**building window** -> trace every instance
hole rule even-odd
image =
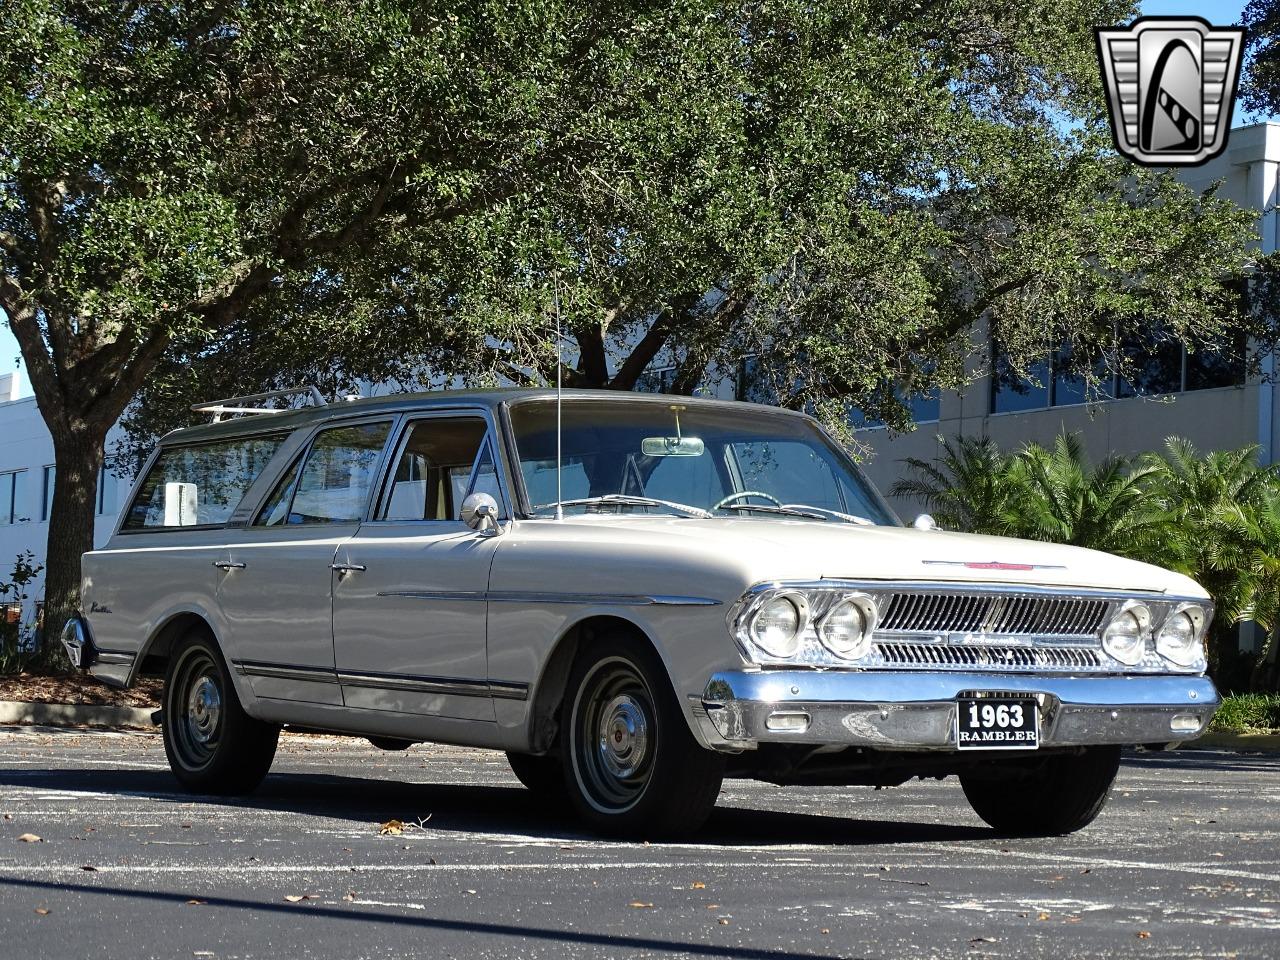
[[[1156,330],[1148,339],[1123,341],[1119,349],[1129,366],[1129,376],[1124,377],[1108,372],[1104,363],[1096,363],[1094,384],[1088,385],[1083,377],[1069,370],[1069,348],[1065,348],[1031,366],[1029,378],[1017,377],[1005,353],[997,352],[992,367],[991,414],[1043,409],[1117,398],[1165,395],[1173,393],[1244,385],[1246,370],[1246,341],[1243,333],[1233,335],[1230,342],[1222,348],[1189,352],[1185,346]]]
[[[634,391],[649,393],[671,393],[678,372],[674,366],[668,367],[646,369],[637,379]]]
[[[777,405],[780,399],[759,357],[751,356],[740,361],[735,394],[736,400]],[[912,421],[916,424],[934,422],[940,420],[940,389],[934,389],[913,395],[905,401],[910,408]],[[867,417],[860,409],[850,406],[849,411],[849,423],[853,429],[862,429],[882,427],[884,421]],[[805,412],[813,412],[810,407]]]
[[[0,473],[0,525],[7,525],[28,520],[29,518],[24,512],[25,505],[23,497],[26,470]]]
[[[43,486],[40,518],[42,522],[47,521],[51,513],[54,492],[55,470],[55,465],[46,465],[43,469]]]
[[[110,467],[104,465],[99,474],[96,498],[96,514],[100,516],[115,512],[117,504],[117,479]]]

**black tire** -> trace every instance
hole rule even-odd
[[[1079,754],[1044,758],[1028,768],[1021,776],[994,777],[980,773],[961,774],[960,779],[966,797],[979,817],[1003,835],[1024,837],[1062,835],[1078,831],[1092,822],[1101,812],[1107,801],[1119,767],[1120,746],[1091,747]]]
[[[534,794],[539,801],[562,801],[566,796],[564,773],[559,755],[554,753],[540,756],[508,752],[506,756],[512,771],[521,784]]]
[[[248,717],[240,704],[224,660],[215,642],[205,633],[193,632],[178,642],[172,652],[165,678],[162,723],[163,740],[170,767],[183,788],[193,792],[223,795],[252,793],[269,771],[276,749],[280,727]]]
[[[399,752],[407,750],[415,744],[414,741],[395,738],[376,736],[366,738],[368,742],[373,746],[383,751],[394,752]]]
[[[646,644],[624,634],[601,637],[580,652],[569,677],[562,709],[559,743],[565,785],[571,802],[582,819],[599,832],[617,836],[667,838],[691,834],[703,825],[715,804],[723,780],[724,758],[700,746],[692,735],[660,659]]]

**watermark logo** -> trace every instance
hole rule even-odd
[[[1095,30],[1116,149],[1139,164],[1151,166],[1199,165],[1220,154],[1226,147],[1245,31],[1239,27],[1215,27],[1199,17],[1141,17],[1126,28]]]

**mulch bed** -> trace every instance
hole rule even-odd
[[[84,675],[48,675],[22,673],[0,677],[0,701],[13,701],[41,703],[103,705],[134,707],[158,707],[162,683],[158,678],[141,678],[130,690],[115,689]]]

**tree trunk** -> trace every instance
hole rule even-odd
[[[104,457],[105,430],[86,429],[75,431],[55,430],[53,435],[56,467],[54,490],[49,521],[45,576],[44,637],[47,645],[56,642],[64,623],[78,608],[81,578],[81,555],[93,549],[97,484]]]

